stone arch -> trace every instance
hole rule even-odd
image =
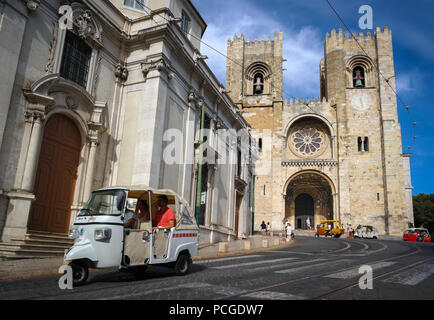
[[[247,81],[245,91],[246,89],[247,94],[254,94],[253,86],[259,73],[262,76],[263,82],[263,87],[262,94],[270,94],[272,85],[271,82],[271,76],[272,72],[270,67],[264,62],[257,61],[253,63],[247,68],[245,73],[245,77]]]
[[[322,220],[335,218],[337,205],[336,190],[333,181],[325,174],[315,170],[303,170],[290,177],[285,184],[283,192],[284,198],[285,217],[296,227],[306,228],[305,219],[310,216],[311,226],[313,227]],[[307,194],[313,199],[314,207],[314,213],[308,212],[304,214],[296,211],[296,199],[303,194]]]
[[[353,81],[354,75],[354,70],[358,69],[363,70],[363,74],[364,82],[363,87],[374,87],[376,82],[375,81],[374,73],[375,68],[374,67],[374,63],[371,58],[365,55],[355,55],[348,59],[346,63],[346,80],[348,89],[354,87]]]

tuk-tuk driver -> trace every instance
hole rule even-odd
[[[158,198],[157,206],[158,204],[159,209],[156,213],[155,218],[157,228],[158,227],[162,227],[170,229],[170,228],[175,227],[175,215],[172,209],[171,209],[167,207],[168,201],[168,199],[166,195],[160,195]]]

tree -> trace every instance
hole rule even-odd
[[[424,193],[413,196],[413,203],[414,217],[415,227],[422,227],[427,228],[432,235],[434,232],[434,194],[422,194]]]

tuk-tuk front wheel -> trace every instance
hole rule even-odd
[[[88,266],[83,263],[77,262],[72,262],[68,265],[72,268],[73,274],[73,285],[75,286],[79,286],[84,284],[87,281],[89,274]]]
[[[192,260],[190,256],[186,254],[180,254],[174,266],[174,270],[176,274],[176,275],[181,276],[187,274],[189,270],[192,263]]]

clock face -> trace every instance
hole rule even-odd
[[[351,100],[352,106],[356,109],[360,111],[364,111],[370,108],[372,104],[371,98],[369,96],[362,93],[354,94]]]

